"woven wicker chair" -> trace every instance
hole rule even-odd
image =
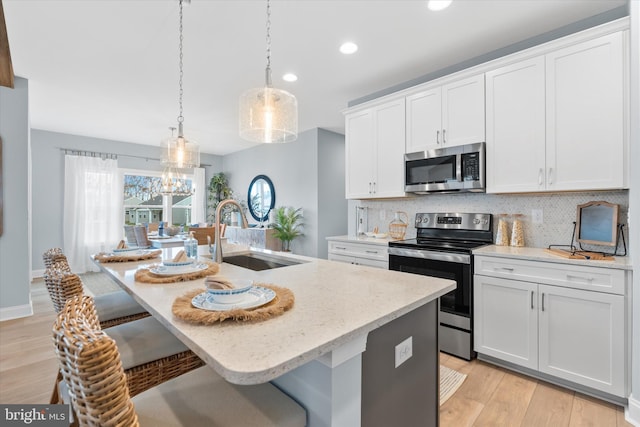
[[[62,374],[69,388],[73,408],[80,426],[100,426],[131,427],[146,425],[157,427],[168,426],[219,426],[266,427],[270,426],[289,427],[306,425],[306,415],[305,410],[270,383],[253,386],[238,386],[228,383],[208,367],[203,367],[167,382],[131,398],[117,345],[108,335],[108,331],[101,331],[96,320],[91,296],[75,297],[68,301],[53,327],[53,339]]]
[[[129,385],[132,395],[139,393],[162,382],[183,374],[203,365],[203,361],[198,357],[145,311],[141,313],[127,313],[135,310],[127,308],[128,301],[119,297],[123,296],[132,301],[138,308],[143,309],[122,290],[122,296],[119,292],[95,297],[95,308],[98,302],[103,302],[96,313],[94,321],[102,328],[108,328],[109,332],[122,348],[126,351],[124,361]],[[56,311],[60,313],[69,299],[83,296],[82,283],[78,275],[65,271],[49,269],[44,278]],[[51,398],[50,403],[61,403],[65,398],[60,391],[60,383],[61,377],[59,373]],[[103,321],[100,314],[112,315],[110,319]]]

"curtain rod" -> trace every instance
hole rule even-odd
[[[127,154],[111,153],[82,150],[60,147],[55,147],[66,154],[77,155],[81,156],[96,157],[113,159],[117,159],[119,156],[126,157],[142,159],[146,161],[160,161],[160,158],[156,158],[144,156],[133,155]],[[212,166],[209,164],[200,163],[200,167],[208,166]]]

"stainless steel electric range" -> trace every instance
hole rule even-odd
[[[417,213],[415,219],[416,239],[389,242],[389,269],[406,272],[455,280],[457,284],[456,289],[440,297],[440,316],[439,339],[441,351],[469,360],[477,356],[473,349],[473,262],[472,249],[493,243],[492,215],[480,213]]]

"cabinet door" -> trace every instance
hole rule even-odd
[[[540,191],[545,189],[545,72],[544,57],[542,56],[503,67],[486,73],[486,115],[487,193]]]
[[[623,296],[544,285],[539,285],[540,300],[539,323],[540,345],[539,358],[539,370],[548,374],[601,390],[617,396],[625,396],[625,326],[624,317],[625,309]]]
[[[538,365],[537,284],[476,275],[474,275],[474,335],[475,351],[523,366],[532,369],[537,369]]]
[[[440,147],[442,127],[441,108],[441,88],[438,87],[406,97],[406,147],[405,151],[408,153],[420,151],[424,151]]]
[[[374,128],[373,126],[374,114],[372,110],[367,110],[347,115],[345,120],[346,134],[346,198],[370,198],[373,186],[375,153],[376,148],[374,136]]]
[[[625,62],[623,33],[615,33],[553,52],[546,56],[547,82],[546,94],[547,98],[546,116],[547,120],[547,190],[585,190],[623,188],[625,184],[624,150],[625,138]]]
[[[484,74],[476,76],[443,86],[442,91],[442,142],[445,147],[485,141],[485,85]]]
[[[373,197],[404,197],[404,161],[405,139],[405,98],[386,104],[376,109],[375,130],[377,148],[376,175],[373,186]]]

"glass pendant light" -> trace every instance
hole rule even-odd
[[[186,175],[187,170],[179,167],[172,163],[166,163],[162,173],[160,190],[160,194],[165,195],[189,195],[193,194],[193,189],[189,184]],[[173,135],[176,128],[171,126],[170,128],[172,136],[166,140],[176,139]]]
[[[161,142],[161,163],[170,166],[181,169],[199,167],[200,163],[200,157],[199,146],[195,141],[187,139],[184,135],[183,128],[183,105],[182,101],[183,91],[183,0],[179,0],[179,105],[178,128],[178,136],[166,139]]]
[[[267,64],[265,72],[266,87],[250,89],[244,92],[240,97],[239,114],[239,133],[242,138],[251,142],[266,143],[273,143],[290,142],[297,139],[298,125],[297,101],[294,95],[286,91],[272,87],[271,72],[270,0],[267,0]]]

